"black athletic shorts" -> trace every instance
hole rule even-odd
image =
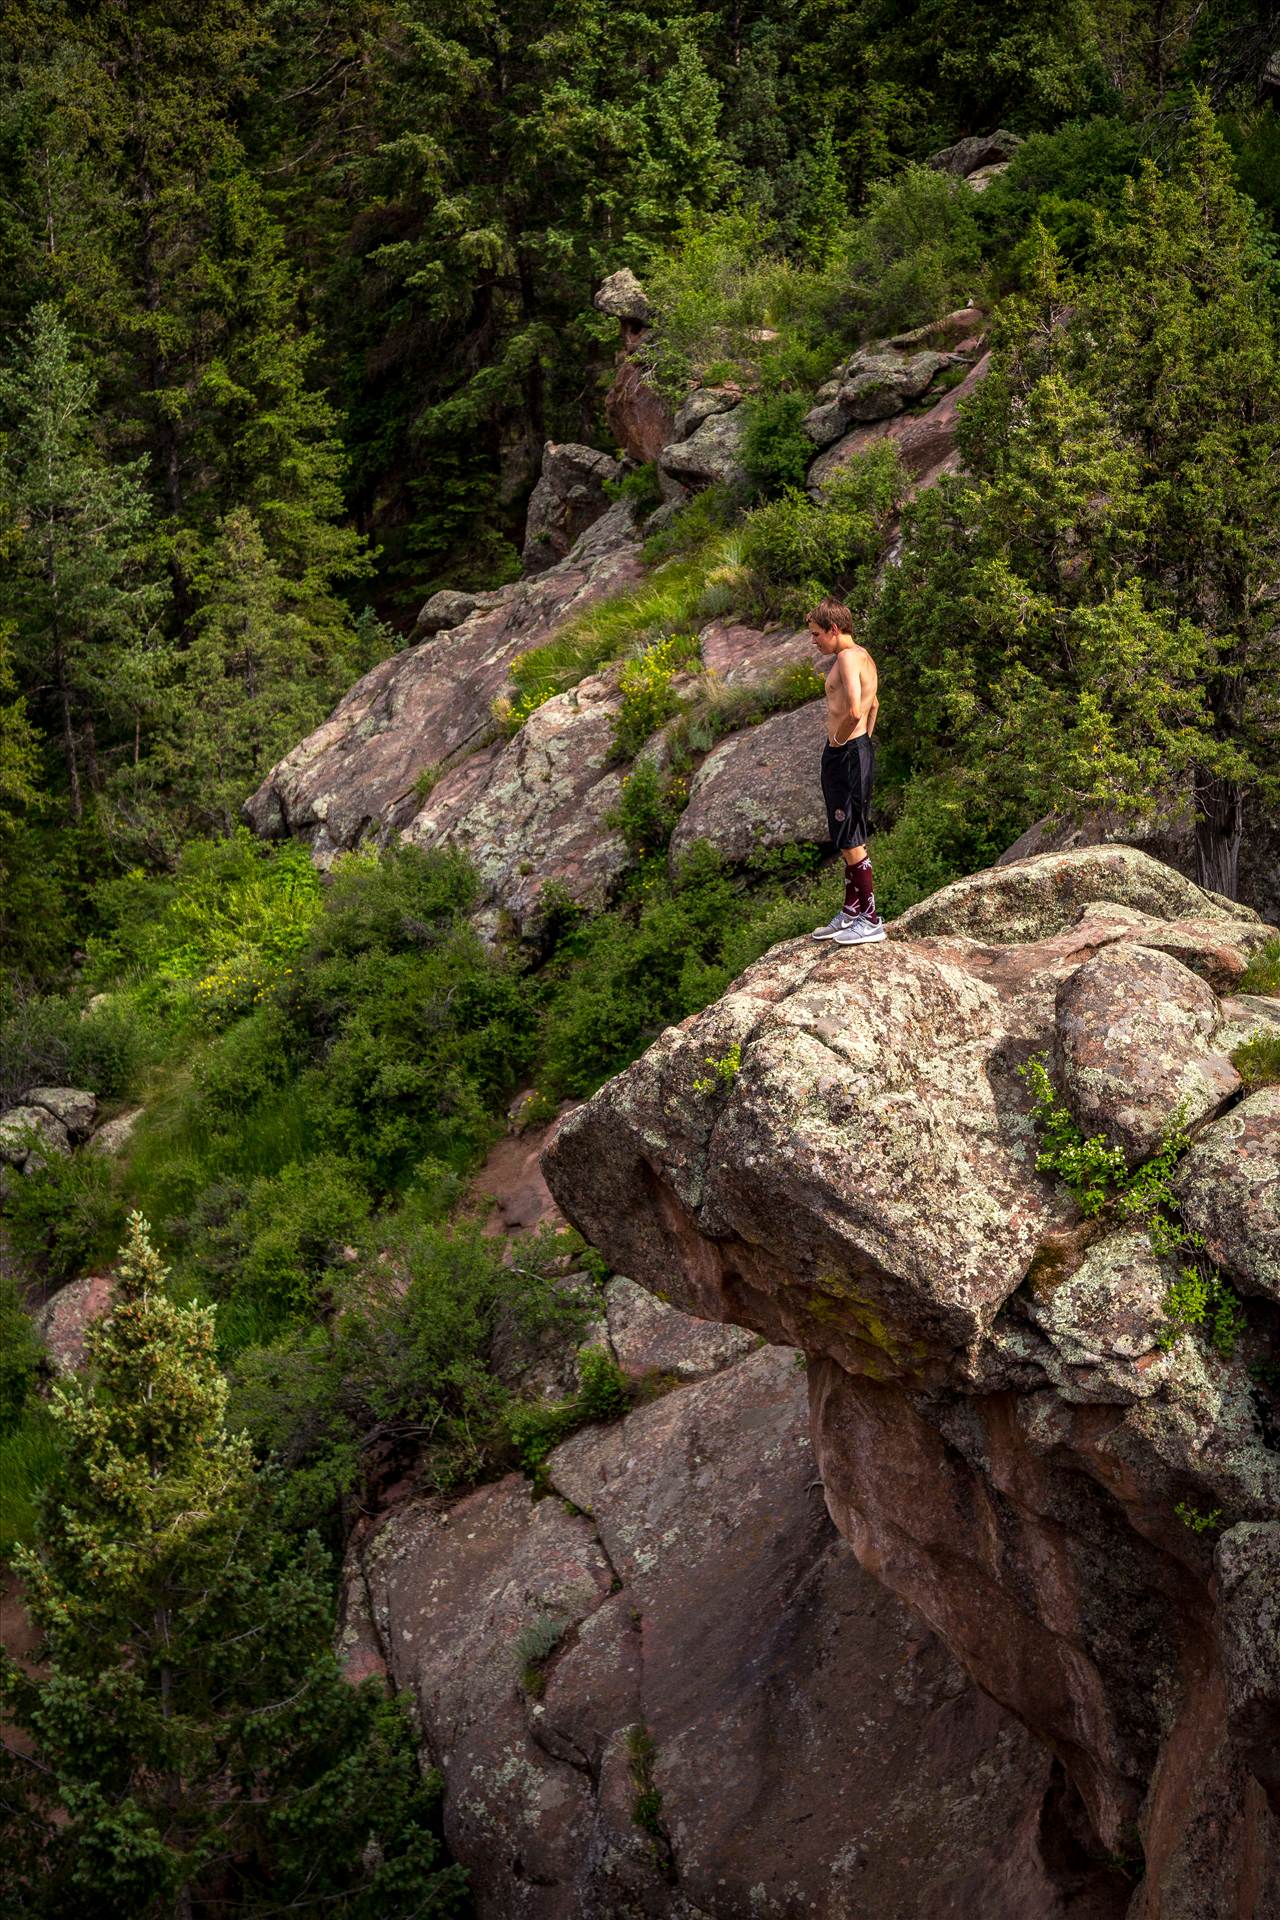
[[[836,849],[846,849],[865,843],[871,834],[871,805],[875,756],[874,742],[865,734],[855,737],[840,747],[824,744],[821,763],[821,782],[830,838]]]

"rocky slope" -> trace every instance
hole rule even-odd
[[[352,1676],[384,1670],[415,1704],[428,1758],[444,1771],[449,1845],[471,1872],[480,1920],[640,1920],[772,1920],[986,1916],[988,1920],[1118,1920],[1128,1894],[1123,1878],[1087,1855],[1081,1807],[1049,1752],[969,1679],[935,1634],[861,1566],[826,1514],[809,1432],[802,1355],[665,1307],[628,1280],[614,1279],[597,1339],[608,1341],[622,1366],[660,1391],[618,1425],[583,1430],[552,1453],[544,1498],[517,1474],[452,1504],[417,1501],[395,1510],[349,1557],[344,1651]],[[549,1623],[550,1654],[521,1675],[532,1632]]]
[[[925,1618],[984,1691],[1011,1711],[1060,1761],[1101,1847],[1146,1866],[1128,1909],[1132,1920],[1245,1920],[1280,1912],[1280,1643],[1275,1636],[1280,1539],[1279,1285],[1280,1145],[1274,1092],[1242,1095],[1228,1052],[1245,1033],[1280,1018],[1280,1003],[1231,995],[1263,925],[1137,851],[1111,846],[1040,857],[958,882],[900,919],[889,944],[853,954],[788,942],[754,965],[716,1005],[661,1037],[643,1058],[563,1122],[543,1161],[556,1201],[616,1266],[687,1311],[744,1327],[806,1354],[812,1440],[830,1514],[864,1569]],[[1175,1271],[1132,1226],[1082,1219],[1061,1184],[1038,1170],[1028,1094],[1017,1069],[1036,1053],[1048,1058],[1077,1118],[1138,1159],[1182,1101],[1195,1119],[1195,1143],[1176,1175],[1187,1222],[1202,1229],[1245,1302],[1248,1326],[1228,1359],[1191,1332],[1173,1340],[1163,1301]],[[706,1094],[707,1066],[738,1047],[741,1065]]]

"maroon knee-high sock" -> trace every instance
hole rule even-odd
[[[865,857],[862,861],[846,868],[846,907],[853,911],[859,911],[871,917],[876,917],[872,864],[870,857]]]

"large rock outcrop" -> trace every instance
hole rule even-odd
[[[505,685],[512,658],[545,642],[562,624],[597,601],[626,587],[640,577],[639,544],[629,506],[618,502],[590,526],[563,560],[535,577],[476,597],[476,608],[459,625],[376,665],[342,700],[331,716],[272,769],[244,809],[254,829],[267,837],[306,837],[320,858],[357,845],[367,834],[381,840],[422,810],[422,785],[493,739],[492,703]]]
[[[452,1503],[415,1501],[393,1512],[349,1560],[344,1651],[352,1675],[382,1670],[413,1700],[427,1753],[445,1774],[445,1824],[453,1854],[470,1870],[479,1920],[793,1920],[875,1913],[882,1920],[979,1914],[992,1920],[1119,1920],[1125,1885],[1080,1845],[1081,1813],[1052,1757],[1002,1709],[973,1686],[933,1633],[862,1569],[827,1517],[808,1434],[806,1378],[797,1354],[668,1308],[622,1278],[607,1289],[607,1337],[625,1371],[658,1376],[670,1389],[613,1426],[586,1428],[551,1454],[545,1498],[515,1474]]]
[[[1056,1053],[1075,981],[1102,960],[1145,993],[1168,960],[1213,1017],[1177,1041],[1181,1068],[1212,1057],[1233,1017],[1206,979],[1266,934],[1260,923],[1133,849],[1106,847],[1030,860],[961,882],[902,917],[889,944],[850,953],[786,942],[749,969],[717,1004],[659,1038],[643,1058],[564,1120],[543,1157],[556,1202],[614,1263],[685,1310],[752,1328],[807,1353],[813,1442],[830,1512],[865,1568],[926,1617],[977,1681],[1051,1748],[1084,1802],[1098,1843],[1146,1868],[1128,1909],[1133,1920],[1233,1920],[1280,1911],[1280,1829],[1266,1801],[1278,1774],[1272,1729],[1280,1724],[1275,1659],[1250,1645],[1248,1596],[1264,1591],[1280,1503],[1280,1414],[1274,1384],[1280,1341],[1257,1206],[1259,1131],[1235,1138],[1236,1094],[1224,1080],[1197,1136],[1231,1194],[1206,1218],[1247,1295],[1247,1327],[1229,1357],[1171,1323],[1164,1300],[1178,1269],[1127,1224],[1081,1219],[1064,1186],[1040,1170],[1022,1064]],[[1098,994],[1095,1017],[1116,1027],[1115,1063],[1141,1064],[1123,1049],[1133,1008]],[[1151,1109],[1177,1107],[1182,1069],[1148,1088]]]

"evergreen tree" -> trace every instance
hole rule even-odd
[[[215,1363],[213,1310],[173,1305],[144,1221],[133,1215],[111,1315],[88,1334],[89,1377],[57,1391],[53,1407],[66,1439],[66,1462],[44,1501],[37,1548],[20,1556],[31,1616],[44,1638],[34,1679],[6,1659],[0,1668],[7,1715],[34,1743],[29,1756],[7,1749],[0,1781],[0,1884],[8,1912],[52,1916],[194,1916],[316,1910],[363,1916],[444,1916],[460,1911],[461,1874],[440,1864],[430,1818],[434,1786],[420,1782],[405,1721],[375,1682],[350,1688],[331,1653],[327,1573],[314,1538],[300,1550],[284,1539],[273,1514],[271,1479],[255,1470],[248,1439],[225,1429],[226,1384]]]
[[[1197,101],[1178,168],[1166,179],[1148,164],[1103,252],[1097,276],[1080,287],[1062,283],[1052,245],[1043,234],[1033,294],[1010,308],[996,369],[968,408],[961,444],[972,478],[944,484],[912,510],[903,565],[887,577],[877,617],[881,646],[896,659],[913,711],[918,759],[929,765],[957,760],[972,769],[974,804],[1016,830],[1036,811],[1102,808],[1125,814],[1193,817],[1201,883],[1234,895],[1244,791],[1280,792],[1280,642],[1274,608],[1280,569],[1280,351],[1270,258],[1231,182],[1229,158],[1206,102]]]
[[[22,684],[50,714],[51,728],[61,745],[71,816],[78,821],[84,812],[84,786],[102,788],[97,723],[135,701],[148,641],[164,597],[145,567],[149,511],[139,463],[112,465],[94,438],[95,392],[92,378],[74,356],[67,323],[51,304],[38,305],[22,335],[14,366],[0,373],[0,412],[9,428],[0,467],[5,510],[20,534],[10,573],[8,602],[16,630]]]

